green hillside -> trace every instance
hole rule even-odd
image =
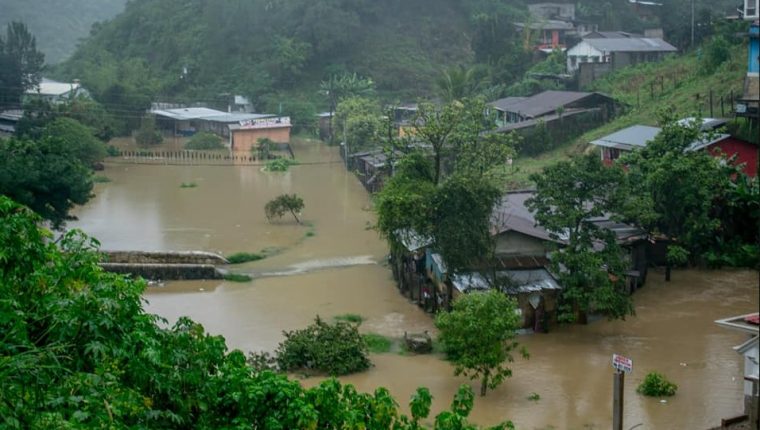
[[[6,24],[12,21],[21,21],[25,23],[36,37],[38,49],[45,54],[47,64],[55,64],[67,58],[75,51],[78,41],[89,34],[91,26],[96,22],[107,20],[115,16],[123,10],[127,0],[0,0],[0,28],[4,29]]]
[[[592,150],[589,142],[623,128],[637,124],[657,126],[657,110],[664,108],[672,108],[681,116],[710,116],[710,92],[713,97],[712,115],[716,117],[732,117],[733,103],[729,101],[732,94],[737,95],[742,91],[747,64],[747,48],[745,43],[734,40],[727,48],[725,61],[711,70],[706,64],[710,43],[693,52],[682,56],[674,56],[659,63],[648,63],[618,71],[594,83],[588,90],[609,94],[624,105],[624,113],[612,121],[581,136],[572,142],[535,157],[522,157],[515,161],[516,172],[512,178],[515,187],[529,185],[527,178],[530,174],[569,156]],[[723,98],[723,113],[721,109],[721,98]]]

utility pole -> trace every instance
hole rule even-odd
[[[623,390],[624,386],[625,372],[616,369],[613,375],[613,430],[623,430],[623,406],[624,392]]]
[[[691,43],[690,47],[693,49],[694,48],[695,22],[695,0],[691,0]]]

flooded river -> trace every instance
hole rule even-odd
[[[231,347],[247,350],[273,350],[281,339],[281,331],[305,327],[316,315],[328,317],[351,312],[364,316],[363,330],[400,338],[404,331],[434,330],[431,318],[397,293],[388,268],[383,264],[387,248],[371,227],[374,221],[369,198],[357,180],[343,169],[336,149],[306,141],[295,145],[296,156],[304,163],[285,173],[268,173],[251,166],[151,166],[108,164],[104,173],[112,182],[96,185],[96,198],[75,213],[81,220],[69,224],[99,238],[105,250],[206,250],[224,253],[269,251],[273,256],[235,269],[259,276],[249,283],[231,283],[222,281],[174,282],[147,290],[148,309],[173,321],[185,314],[204,324],[209,332],[224,335]],[[730,348],[744,341],[744,336],[718,327],[713,320],[758,310],[757,272],[744,271],[689,271],[675,271],[672,282],[664,284],[662,273],[652,272],[646,287],[635,294],[637,315],[618,322],[597,321],[586,326],[557,327],[548,334],[522,336],[532,358],[513,363],[514,376],[484,398],[477,398],[472,421],[488,426],[510,418],[521,429],[605,429],[611,427],[612,352],[632,357],[635,370],[627,377],[625,391],[625,429],[643,423],[638,429],[705,429],[741,412],[741,357]],[[386,385],[403,406],[417,386],[428,386],[435,397],[435,411],[447,407],[457,387],[467,379],[453,376],[451,365],[436,356],[406,356],[393,353],[372,356],[373,369],[341,379],[365,392]],[[304,198],[303,226],[288,219],[269,224],[262,208],[269,199],[283,193],[295,193]],[[650,369],[662,372],[679,385],[678,394],[664,403],[636,395],[635,387]],[[317,384],[318,378],[302,380],[303,385]],[[196,188],[179,188],[182,183],[195,182]],[[534,391],[541,397],[538,401],[527,400]]]

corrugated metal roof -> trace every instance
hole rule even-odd
[[[533,237],[544,240],[562,243],[562,241],[551,237],[548,231],[541,226],[537,224],[534,216],[526,206],[525,201],[534,195],[534,191],[524,191],[520,192],[510,192],[503,196],[501,202],[494,208],[491,218],[491,226],[492,234],[499,234],[508,231],[515,231]]]
[[[81,86],[79,83],[65,83],[43,78],[39,85],[26,91],[27,94],[36,94],[48,96],[59,96],[68,93],[77,89]]]
[[[641,148],[645,147],[647,143],[655,138],[661,130],[661,128],[642,125],[634,125],[618,131],[591,142],[593,145],[619,149],[629,151],[635,148]]]
[[[634,125],[598,139],[591,142],[593,145],[618,149],[626,151],[630,151],[639,148],[643,148],[659,134],[662,128],[642,125]],[[690,145],[686,150],[689,151],[695,151],[700,150],[730,137],[728,134],[719,134],[699,139]],[[701,130],[710,130],[723,124],[725,124],[725,120],[707,118],[702,120]],[[695,119],[691,118],[687,118],[679,121],[681,125],[686,126]]]
[[[505,270],[496,272],[497,279],[506,280],[510,286],[506,289],[508,294],[512,294],[529,293],[550,290],[559,290],[561,287],[553,276],[545,269],[518,270]],[[467,272],[453,275],[450,278],[452,285],[461,292],[468,292],[476,290],[483,291],[491,288],[490,284],[482,274],[477,272]]]
[[[489,103],[489,105],[494,107],[498,110],[502,111],[506,111],[508,107],[515,103],[525,100],[528,97],[508,97],[496,100]]]
[[[591,96],[596,95],[607,97],[598,93],[584,92],[560,91],[545,91],[523,100],[512,103],[505,107],[504,111],[520,114],[522,116],[530,118],[538,117],[555,111],[559,108]]]
[[[655,38],[623,37],[625,38],[596,38],[584,39],[581,43],[585,42],[600,51],[605,52],[676,52],[678,49],[661,39]]]
[[[165,109],[155,109],[150,112],[156,115],[180,121],[197,120],[195,119],[215,122],[232,123],[249,120],[273,117],[275,115],[269,114],[239,113],[231,113],[203,107],[187,107],[189,108]]]

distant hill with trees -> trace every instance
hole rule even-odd
[[[513,23],[532,21],[528,14],[528,0],[319,0],[233,0],[130,0],[121,14],[106,22],[96,25],[71,58],[52,70],[53,76],[64,80],[79,79],[111,112],[122,111],[133,117],[152,101],[179,102],[204,102],[211,107],[226,108],[232,94],[248,95],[258,111],[278,112],[301,118],[311,117],[316,110],[328,109],[330,99],[320,92],[320,84],[336,76],[358,75],[373,81],[379,98],[384,101],[411,101],[422,97],[447,99],[444,83],[449,91],[473,88],[491,100],[508,94],[541,56],[532,49],[535,32],[519,33]],[[671,0],[664,6],[642,11],[627,0],[579,0],[576,5],[576,17],[585,22],[598,24],[600,30],[642,31],[647,28],[664,27],[666,40],[672,34],[680,48],[689,48],[690,19],[671,20],[671,16],[686,16],[690,10],[690,0]],[[724,15],[729,0],[710,2],[696,0],[695,23],[697,42],[709,34],[712,22]]]
[[[0,0],[0,28],[13,21],[20,21],[25,23],[36,37],[39,49],[44,53],[48,64],[55,64],[67,58],[75,51],[79,40],[89,35],[91,26],[95,23],[110,19],[122,11],[127,0]]]

